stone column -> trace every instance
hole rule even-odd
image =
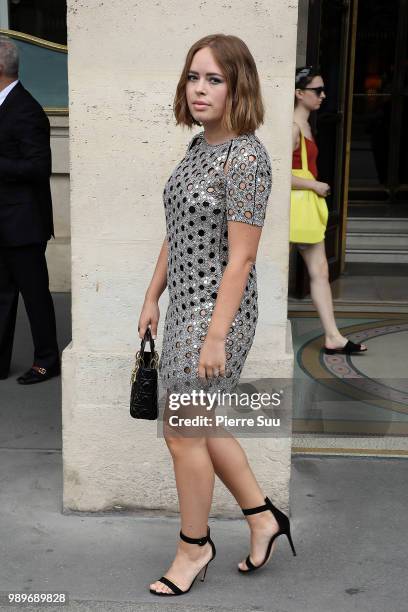
[[[135,350],[141,346],[136,329],[143,299],[165,234],[165,223],[162,195],[165,182],[184,152],[192,133],[175,126],[172,108],[175,89],[188,48],[201,36],[221,31],[242,37],[253,53],[259,70],[267,112],[266,123],[258,133],[270,153],[273,169],[273,188],[257,262],[260,302],[257,334],[243,375],[291,377],[293,361],[290,331],[287,318],[288,207],[289,203],[293,82],[296,52],[297,2],[287,0],[224,3],[186,3],[181,0],[155,2],[124,0],[120,5],[92,0],[68,0],[72,270],[73,341],[63,353],[63,422],[64,510],[96,511],[113,508],[179,510],[171,459],[163,439],[157,436],[156,422],[135,421],[128,415],[129,381]],[[265,492],[283,507],[288,507],[291,437],[277,439],[240,439]],[[217,479],[212,515],[232,516],[240,514],[234,499]],[[160,302],[161,320],[158,335],[160,352],[167,291]]]

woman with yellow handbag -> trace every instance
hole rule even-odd
[[[342,336],[335,322],[324,239],[328,215],[327,205],[324,197],[330,194],[330,186],[326,183],[318,181],[317,164],[318,148],[313,138],[309,118],[311,112],[319,109],[325,98],[324,85],[321,75],[312,67],[303,67],[296,70],[295,85],[295,101],[293,135],[292,183],[290,221],[290,242],[296,245],[305,262],[310,278],[311,297],[320,317],[325,333],[324,351],[328,354],[342,353],[346,354],[364,352],[368,349],[364,344],[357,344]]]

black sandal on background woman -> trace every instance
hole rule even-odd
[[[336,348],[330,348],[324,347],[324,353],[329,355],[338,354],[349,354],[366,352],[368,347],[364,347],[359,343],[355,343],[349,340],[348,340],[344,347]]]

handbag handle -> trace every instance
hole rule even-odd
[[[150,343],[151,353],[153,353],[154,355],[155,350],[155,346],[153,338],[151,334],[151,331],[149,327],[148,327],[141,342],[141,345],[140,354],[143,359],[146,341]]]
[[[299,128],[300,136],[301,160],[301,169],[304,170],[309,170],[308,165],[307,149],[306,144],[305,138],[303,134],[299,125],[295,122],[292,122]]]
[[[137,351],[135,358],[136,358],[135,365],[131,375],[131,385],[134,381],[141,364],[145,368],[144,359],[145,345],[147,341],[150,343],[151,355],[150,367],[157,368],[159,360],[159,356],[155,349],[155,345],[154,341],[152,337],[150,328],[147,328],[144,336],[141,342],[141,347],[139,351]]]
[[[302,132],[300,132],[301,146],[301,158],[302,170],[309,170],[308,165],[307,151],[305,138]]]

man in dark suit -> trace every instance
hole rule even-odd
[[[6,379],[9,373],[19,293],[23,298],[30,324],[34,346],[34,362],[31,368],[16,380],[21,384],[31,384],[44,381],[60,373],[60,360],[57,342],[55,317],[53,301],[49,289],[48,271],[45,256],[47,241],[54,235],[52,205],[49,179],[51,171],[50,128],[49,121],[43,109],[18,80],[18,51],[16,46],[8,37],[0,36],[0,379]]]

